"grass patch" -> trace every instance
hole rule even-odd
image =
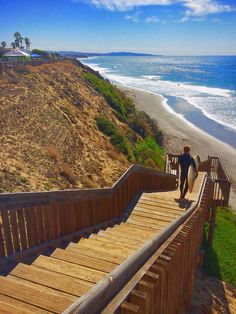
[[[205,234],[205,239],[204,243],[205,255],[204,268],[209,275],[216,277],[232,285],[233,288],[236,292],[236,214],[232,210],[228,208],[222,209],[217,209],[216,228],[215,230],[213,246],[209,247],[206,240],[208,234],[208,230],[209,226],[206,227]]]
[[[148,137],[138,142],[135,149],[135,153],[136,159],[138,162],[147,166],[153,166],[154,164],[162,169],[164,168],[165,161],[164,160],[164,153],[163,149],[159,146],[153,138]]]
[[[163,141],[163,135],[157,125],[155,120],[151,119],[148,114],[142,111],[138,111],[131,100],[121,91],[107,80],[101,78],[101,77],[91,73],[85,73],[85,78],[106,100],[108,104],[112,107],[117,118],[128,126],[125,131],[120,129],[109,120],[104,117],[96,117],[96,124],[100,131],[110,137],[110,141],[121,153],[126,155],[130,161],[139,163],[144,165],[162,169],[164,168],[164,164],[163,149],[161,148]]]
[[[110,106],[117,111],[118,114],[120,115],[121,119],[126,117],[128,113],[134,110],[134,106],[130,100],[130,99],[126,97],[114,86],[107,80],[104,80],[99,78],[95,75],[91,73],[85,73],[85,78],[98,92],[102,94],[107,101]]]
[[[134,148],[131,143],[126,136],[122,135],[114,124],[109,120],[104,117],[97,117],[96,119],[96,123],[100,131],[102,131],[102,132],[110,137],[110,142],[122,153],[128,156],[128,157],[131,161],[135,161],[134,154]]]
[[[163,135],[157,125],[156,121],[150,118],[148,114],[142,111],[138,111],[130,98],[126,97],[125,94],[107,80],[105,80],[91,73],[86,73],[85,78],[106,100],[110,106],[114,109],[116,117],[122,122],[127,124],[130,128],[143,138],[150,137],[154,138],[158,145],[163,145]]]

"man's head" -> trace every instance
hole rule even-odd
[[[183,147],[183,150],[184,154],[190,154],[190,146],[187,145]]]

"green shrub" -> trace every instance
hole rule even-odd
[[[161,145],[163,144],[163,135],[161,131],[159,129],[155,120],[151,119],[148,114],[142,111],[136,111],[131,115],[129,116],[128,120],[128,124],[132,130],[133,130],[137,133],[143,138],[149,137],[153,137],[158,144]]]
[[[96,90],[102,94],[107,101],[110,106],[114,109],[124,118],[131,109],[132,106],[130,102],[126,98],[122,99],[122,93],[114,86],[107,80],[101,79],[99,78],[95,75],[91,73],[85,73],[85,78]]]
[[[112,122],[107,119],[102,117],[98,117],[97,119],[96,117],[96,122],[99,129],[101,131],[105,134],[109,136],[111,136],[115,134],[116,132],[117,134],[117,130],[115,126]]]
[[[143,138],[150,137],[154,138],[156,142],[161,146],[163,142],[163,134],[159,129],[155,120],[151,119],[145,112],[136,110],[136,109],[131,99],[125,96],[125,94],[107,80],[101,78],[91,73],[86,73],[85,78],[100,94],[104,96],[110,106],[115,110],[115,114],[118,119],[122,122],[128,124],[130,128]]]
[[[135,153],[136,159],[139,163],[144,164],[150,164],[150,159],[154,161],[157,166],[161,169],[165,168],[164,167],[164,153],[162,148],[158,145],[154,139],[149,137],[145,139],[138,142],[136,146]]]
[[[134,161],[135,160],[134,155],[132,144],[130,142],[124,135],[120,134],[118,130],[114,124],[110,121],[107,119],[103,117],[97,117],[96,120],[97,125],[100,131],[109,136],[110,136],[110,141],[118,150],[119,151],[128,156],[130,160]]]

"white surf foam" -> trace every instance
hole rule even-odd
[[[99,64],[89,64],[88,65],[113,82],[125,86],[131,87],[161,95],[166,95],[183,98],[189,103],[202,111],[205,116],[219,123],[236,131],[236,118],[235,113],[232,109],[235,105],[236,99],[233,95],[233,93],[230,89],[216,88],[187,84],[161,80],[161,76],[148,75],[144,75],[140,77],[131,77],[119,75],[113,70],[106,68],[100,67]],[[175,112],[168,104],[167,100],[163,96],[165,107],[171,112],[183,118],[183,116]]]

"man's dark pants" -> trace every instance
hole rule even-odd
[[[181,174],[180,179],[180,188],[181,196],[184,198],[188,190],[188,182],[187,175],[183,174]]]

